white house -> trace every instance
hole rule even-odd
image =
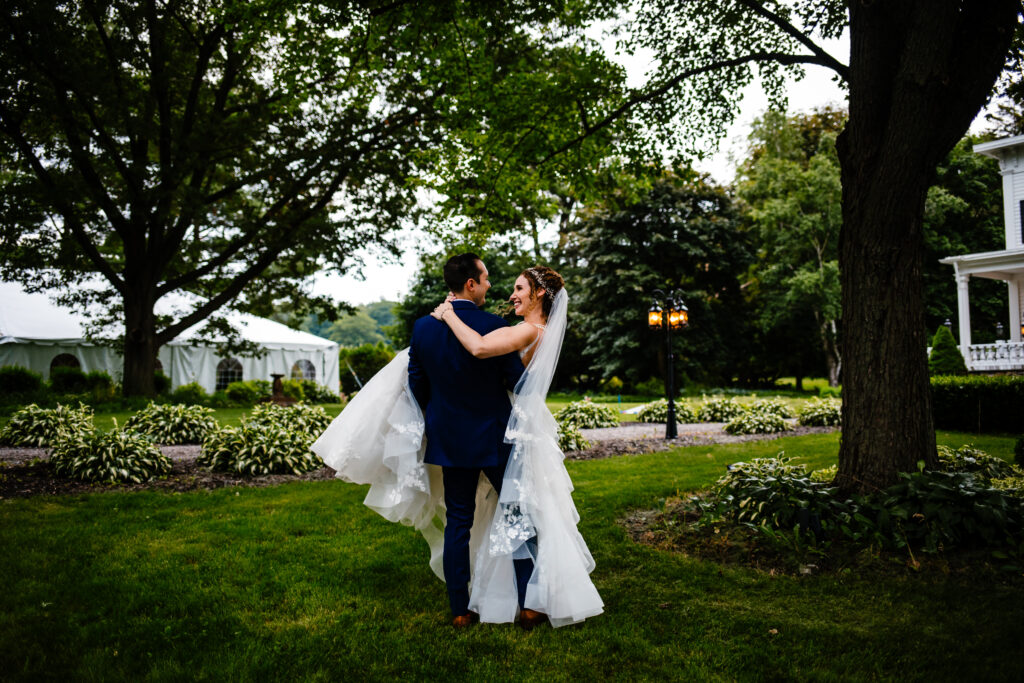
[[[1000,251],[951,256],[939,261],[953,266],[957,286],[960,348],[969,369],[973,371],[1001,371],[1024,370],[1024,341],[1022,337],[1022,307],[1024,303],[1024,135],[974,145],[974,152],[998,159],[1003,179],[1005,249]],[[992,344],[971,344],[969,283],[972,276],[1005,281],[1008,288],[1008,304],[1009,338]]]
[[[158,351],[158,367],[170,378],[172,388],[196,381],[211,393],[233,381],[255,379],[271,380],[271,374],[281,374],[285,377],[310,379],[334,392],[339,390],[339,344],[260,317],[231,311],[223,314],[244,340],[256,343],[265,353],[260,357],[220,356],[215,347],[197,339],[201,323],[186,330]],[[28,368],[48,378],[51,368],[62,365],[78,366],[85,371],[103,370],[119,381],[123,371],[123,357],[112,347],[93,344],[85,339],[83,328],[86,315],[54,304],[46,294],[25,292],[19,283],[0,283],[0,366],[15,365]],[[157,314],[170,314],[190,306],[182,295],[167,295],[157,302]]]

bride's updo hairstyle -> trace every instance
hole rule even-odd
[[[554,299],[558,292],[565,287],[563,278],[554,270],[545,266],[536,265],[526,269],[521,274],[529,283],[532,297],[537,298],[538,290],[544,290],[544,294],[540,297],[545,318],[549,316]]]

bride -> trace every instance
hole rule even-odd
[[[553,627],[572,624],[603,612],[603,604],[589,576],[595,561],[577,529],[579,516],[571,497],[572,486],[558,444],[557,425],[545,403],[565,333],[568,298],[561,277],[548,267],[528,267],[517,279],[510,300],[523,323],[482,336],[460,321],[446,301],[431,314],[446,323],[467,351],[481,358],[519,351],[526,369],[516,387],[505,439],[512,446],[499,497],[485,477],[480,476],[471,541],[472,573],[469,608],[484,622],[513,622],[519,610],[513,560],[532,558],[534,566],[526,591],[524,608],[547,615]],[[345,481],[372,485],[363,503],[389,520],[410,525],[420,531],[431,549],[430,566],[443,581],[444,495],[440,467],[424,464],[424,417],[408,386],[408,350],[403,350],[363,388],[311,447]]]

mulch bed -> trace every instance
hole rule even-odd
[[[110,484],[81,482],[57,476],[47,460],[48,448],[0,448],[0,499],[19,498],[43,495],[54,495],[151,490],[183,492],[238,486],[249,487],[273,486],[284,482],[334,479],[335,470],[327,467],[301,475],[274,474],[252,476],[210,471],[195,464],[200,451],[200,446],[163,446],[162,450],[172,459],[172,471],[167,477],[136,484]],[[612,439],[594,442],[590,449],[565,454],[569,460],[590,460],[617,456],[661,452],[684,446],[748,442],[832,431],[836,428],[820,427],[800,427],[780,434],[731,436],[723,434],[705,435],[683,435],[673,440],[653,438],[639,439]]]

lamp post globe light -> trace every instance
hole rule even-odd
[[[674,399],[674,382],[672,332],[676,330],[681,330],[689,325],[688,316],[688,309],[683,301],[682,294],[679,290],[673,291],[670,295],[666,295],[662,290],[658,289],[653,292],[653,302],[648,312],[648,327],[653,330],[664,330],[666,341],[666,368],[667,372],[666,389],[668,405],[666,431],[665,439],[673,439],[677,437],[677,432]]]

